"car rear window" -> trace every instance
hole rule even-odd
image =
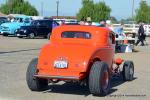
[[[61,35],[62,38],[76,38],[87,39],[91,39],[91,34],[87,32],[83,32],[71,31],[66,31],[68,32],[63,32]]]

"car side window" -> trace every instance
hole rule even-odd
[[[44,21],[44,26],[49,27],[53,26],[52,25],[52,21]]]
[[[23,23],[23,18],[20,18],[18,21],[18,22]]]
[[[32,21],[31,24],[33,26],[37,26],[38,22],[36,21]]]
[[[27,18],[23,21],[26,23],[30,23],[30,19],[28,18]]]
[[[40,26],[41,24],[42,23],[38,22],[37,21],[36,26]]]
[[[45,21],[41,21],[40,25],[41,23],[41,26],[47,26],[47,22]]]

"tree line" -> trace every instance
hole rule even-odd
[[[76,16],[77,16],[78,21],[79,20],[83,19],[86,20],[86,18],[90,17],[92,21],[97,22],[99,22],[101,20],[106,19],[104,20],[110,19],[114,22],[117,22],[116,18],[111,16],[110,14],[112,10],[111,9],[106,3],[101,1],[96,3],[95,4],[93,0],[82,0],[82,6],[79,10],[79,11]],[[5,14],[23,14],[27,15],[34,16],[38,15],[38,13],[37,9],[33,6],[26,0],[6,0],[6,3],[1,5],[0,7],[0,11]],[[136,9],[136,16],[135,14],[134,18],[129,17],[127,20],[129,20],[129,19],[133,21],[140,22],[150,23],[150,5],[148,5],[146,1],[142,0],[141,0],[140,5],[138,9]]]
[[[104,3],[106,2],[101,2],[101,1],[97,3],[94,3],[93,0],[82,0],[82,8],[80,8],[79,12],[77,14],[77,19],[80,20],[83,18],[86,20],[87,17],[91,17],[92,21],[98,22],[99,21],[103,19],[108,20],[108,19],[114,21],[112,22],[117,22],[116,18],[111,16],[110,14],[111,12],[111,8]],[[129,21],[131,22],[136,21],[136,23],[142,22],[146,23],[150,23],[150,5],[148,5],[146,1],[142,0],[141,1],[138,9],[136,9],[136,16],[135,14],[134,18],[130,17],[126,19],[125,20],[125,21]]]
[[[79,20],[84,19],[85,21],[87,17],[90,17],[92,21],[98,22],[99,21],[105,19],[109,19],[110,17],[111,8],[104,3],[106,2],[102,2],[94,3],[93,0],[82,0],[82,7],[77,14],[77,19]]]
[[[15,14],[23,14],[27,15],[34,16],[38,15],[38,12],[35,7],[31,5],[28,1],[22,0],[7,0],[6,3],[1,5],[0,7],[0,11],[5,14],[12,14],[10,13]]]
[[[150,5],[148,5],[146,1],[142,0],[140,3],[140,5],[139,9],[136,10],[135,22],[136,20],[137,24],[139,22],[150,23]]]

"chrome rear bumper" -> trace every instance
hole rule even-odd
[[[79,77],[69,76],[54,76],[42,75],[34,75],[34,77],[44,78],[51,79],[61,79],[74,80],[79,80],[80,78]]]

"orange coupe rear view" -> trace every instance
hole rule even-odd
[[[109,93],[110,87],[110,78],[113,73],[113,69],[115,46],[115,36],[113,32],[107,28],[101,27],[92,26],[70,25],[64,25],[62,26],[56,27],[53,31],[51,36],[50,38],[50,42],[43,47],[40,53],[38,58],[33,59],[30,63],[27,70],[26,78],[28,86],[32,91],[38,91],[45,90],[48,85],[48,83],[56,83],[60,81],[69,82],[78,82],[79,84],[83,84],[88,86],[91,93],[95,95],[106,95]],[[129,61],[125,62],[124,66],[128,66],[123,68],[127,68],[122,71],[125,80],[132,80],[134,71],[134,67],[133,62]],[[125,71],[128,67],[129,71]]]

